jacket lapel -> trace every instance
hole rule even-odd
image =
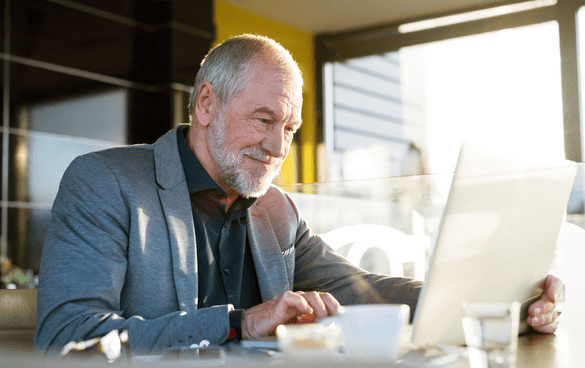
[[[155,165],[157,182],[161,187],[158,192],[168,227],[173,266],[173,273],[178,302],[182,311],[188,311],[197,309],[198,296],[197,263],[194,225],[188,189],[181,160],[178,152],[177,141],[177,129],[181,126],[177,126],[155,142],[154,147]]]
[[[248,232],[248,238],[255,267],[258,278],[259,286],[263,302],[273,299],[281,295],[286,291],[291,289],[288,281],[284,259],[271,223],[265,209],[254,203],[247,211],[247,220],[249,225]]]
[[[182,126],[177,126],[155,142],[154,147],[156,178],[160,187],[159,196],[168,227],[172,257],[174,281],[178,300],[181,310],[188,311],[197,309],[198,288],[195,232],[191,206],[188,189],[181,160],[178,152],[176,130]],[[248,238],[257,275],[262,300],[267,301],[278,297],[291,288],[288,281],[283,255],[270,220],[264,208],[254,203],[247,211],[248,231]]]

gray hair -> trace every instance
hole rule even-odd
[[[302,78],[300,70],[289,51],[273,40],[267,37],[249,34],[245,34],[230,39],[210,50],[201,63],[201,67],[196,77],[193,91],[191,95],[189,106],[189,116],[191,117],[194,109],[198,92],[202,83],[207,81],[211,84],[222,108],[226,107],[234,96],[245,88],[250,76],[250,68],[257,55],[271,62],[280,69],[285,78],[299,78],[302,84]]]

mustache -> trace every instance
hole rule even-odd
[[[273,160],[272,156],[268,154],[263,150],[259,148],[247,148],[240,151],[240,161],[242,160],[244,155],[246,155],[251,158],[255,159],[268,164],[272,164]]]

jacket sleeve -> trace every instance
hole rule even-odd
[[[229,306],[220,306],[187,312],[177,309],[163,315],[148,319],[137,315],[127,316],[121,308],[121,298],[125,284],[125,277],[128,264],[128,240],[131,225],[128,198],[123,195],[117,178],[103,161],[90,154],[74,160],[64,174],[52,211],[52,220],[44,243],[40,270],[38,296],[38,321],[34,345],[39,354],[57,354],[68,341],[83,340],[104,335],[115,329],[129,331],[129,346],[132,354],[156,353],[169,348],[186,346],[206,340],[213,344],[224,342],[229,333]]]
[[[313,234],[308,226],[301,216],[293,201],[289,198],[291,204],[297,214],[296,250],[295,263],[294,290],[329,292],[343,305],[362,304],[380,304],[384,303],[399,304],[407,304],[410,308],[412,320],[423,282],[409,278],[388,276],[370,273],[352,264],[326,244],[319,236]]]

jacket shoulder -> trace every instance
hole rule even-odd
[[[300,220],[300,214],[292,198],[283,190],[272,184],[267,193],[258,199],[256,205],[260,206],[265,209],[272,221],[276,219],[284,219],[288,221],[294,220],[297,224]]]
[[[115,147],[89,153],[83,156],[88,156],[88,158],[95,157],[95,158],[112,164],[123,165],[133,165],[139,162],[146,161],[153,162],[153,145],[141,144],[139,145],[135,145]]]
[[[77,157],[73,160],[69,166],[68,171],[87,172],[100,171],[107,170],[116,173],[129,175],[138,174],[149,167],[153,167],[154,158],[152,145],[134,145],[132,146],[125,146],[110,148],[103,150],[91,152]]]

